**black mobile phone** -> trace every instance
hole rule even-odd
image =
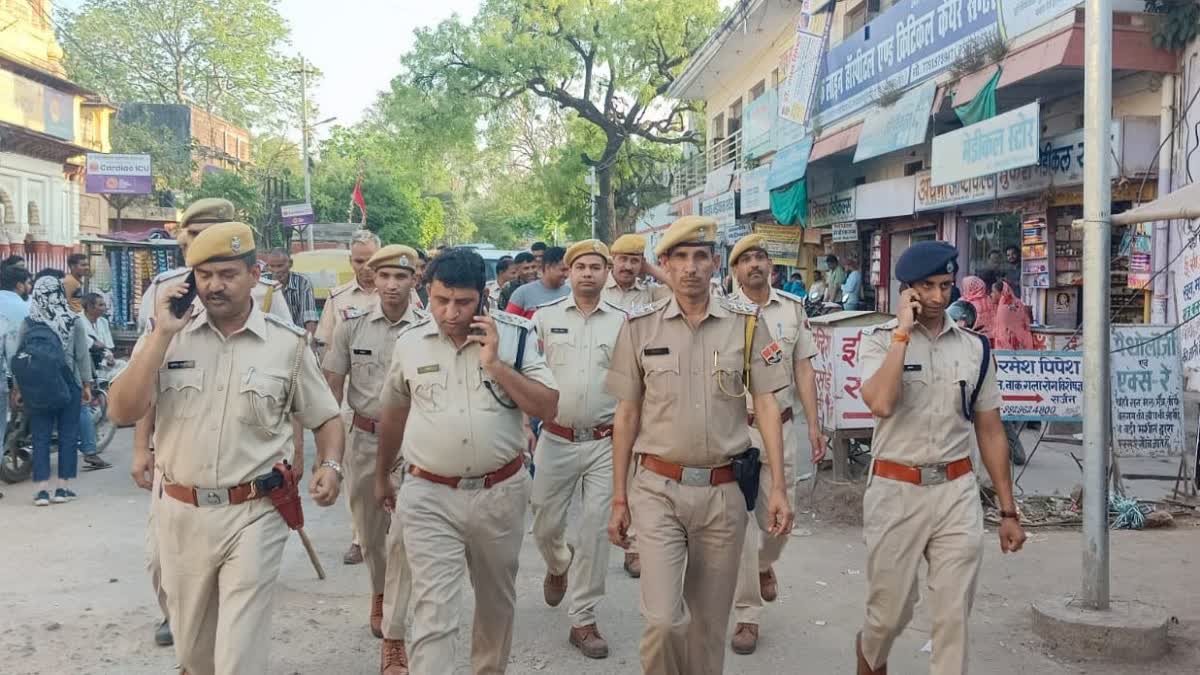
[[[185,280],[188,286],[188,290],[183,296],[171,299],[170,304],[170,308],[175,317],[182,318],[191,308],[197,296],[197,289],[194,271],[189,273]]]
[[[487,312],[487,302],[486,295],[481,293],[479,302],[474,316],[485,316]],[[474,335],[485,335],[484,331],[482,329],[474,328],[470,330],[469,334]]]

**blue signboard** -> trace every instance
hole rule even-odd
[[[775,150],[777,146],[775,140],[775,127],[777,118],[778,100],[777,90],[773,89],[767,91],[746,105],[743,117],[743,146],[745,155],[749,158],[756,158]]]
[[[908,0],[890,8],[864,27],[827,51],[824,74],[819,93],[818,109],[822,123],[827,124],[858,111],[875,101],[883,83],[904,90],[947,69],[963,51],[980,48],[1000,35],[996,0]]]
[[[772,159],[767,185],[768,189],[772,190],[796,181],[804,177],[806,173],[807,165],[813,142],[811,137],[806,137],[800,141],[780,149]]]

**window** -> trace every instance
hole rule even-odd
[[[717,115],[713,118],[711,130],[711,140],[719,140],[725,138],[725,118],[723,113]]]
[[[748,99],[750,101],[754,101],[765,93],[765,80],[760,80],[750,91]]]
[[[904,166],[904,176],[912,176],[923,170],[923,161],[919,160],[918,161],[906,163]]]
[[[844,23],[844,39],[847,39],[857,31],[863,28],[867,22],[867,9],[865,5],[861,5],[845,16]]]
[[[730,136],[741,129],[742,117],[742,101],[739,97],[728,109],[728,114],[727,131]]]

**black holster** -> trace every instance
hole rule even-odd
[[[760,474],[762,467],[759,448],[751,447],[745,452],[735,457],[732,462],[735,479],[746,501],[747,511],[753,511],[756,505],[760,484]]]

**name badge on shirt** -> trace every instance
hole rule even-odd
[[[172,361],[167,363],[168,370],[183,369],[190,369],[195,367],[195,362],[191,360],[186,361]]]
[[[353,349],[352,352],[355,355],[371,355],[373,352],[369,349]]]
[[[440,368],[440,364],[433,364],[420,367],[417,369],[417,373],[420,374],[439,372]]]
[[[568,334],[569,330],[566,328],[551,328],[550,331],[553,334]]]
[[[670,353],[670,347],[660,347],[650,348],[648,347],[643,350],[644,356],[649,356],[666,355]]]
[[[917,372],[923,369],[921,364],[904,364],[904,372]]]

